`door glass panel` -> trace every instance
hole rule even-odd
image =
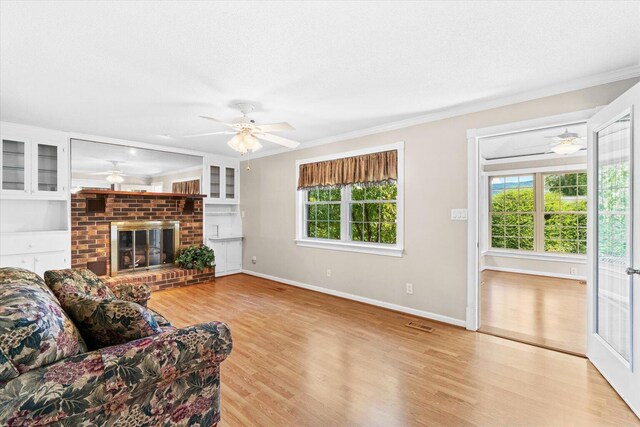
[[[226,190],[225,194],[227,199],[234,199],[235,197],[235,169],[233,168],[226,168],[226,177],[225,184]]]
[[[162,253],[163,251],[162,258],[163,256],[162,263],[165,264],[173,264],[175,255],[174,240],[174,229],[162,229]]]
[[[2,189],[9,190],[25,190],[25,142],[6,140],[2,140]]]
[[[148,266],[147,245],[147,230],[135,230],[135,237],[134,245],[135,249],[134,252],[135,258],[135,268],[143,268]]]
[[[220,167],[216,166],[210,166],[210,198],[220,198]]]
[[[38,144],[38,191],[52,191],[54,192],[58,190],[58,151],[56,146],[42,144]]]
[[[133,231],[118,231],[118,271],[126,270],[133,268],[133,262],[134,258],[133,249]]]
[[[630,362],[631,334],[631,290],[632,278],[625,273],[626,268],[632,265],[632,231],[631,226],[632,210],[632,174],[631,161],[632,157],[631,118],[627,115],[598,132],[596,136],[597,146],[597,186],[598,204],[597,227],[597,333],[618,353],[626,360]]]
[[[149,240],[148,249],[148,265],[153,266],[160,265],[162,257],[161,256],[161,229],[153,229],[149,231],[148,236]]]

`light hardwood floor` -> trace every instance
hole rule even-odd
[[[492,334],[580,355],[586,355],[586,332],[587,314],[586,285],[576,280],[485,270],[481,273],[480,311],[481,323],[480,330]]]
[[[640,425],[639,421],[592,365],[585,359],[447,325],[242,274],[218,279],[212,283],[152,293],[150,305],[179,326],[214,320],[225,320],[231,327],[234,343],[233,353],[222,365],[222,420],[219,426],[415,426],[426,425],[465,426],[469,425],[536,426]],[[421,332],[404,326],[409,321],[423,322],[435,328],[433,333]]]

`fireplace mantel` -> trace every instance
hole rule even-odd
[[[193,194],[171,193],[147,192],[119,191],[114,190],[96,189],[82,189],[75,194],[87,195],[85,194],[110,195],[130,196],[155,197],[166,197],[189,198],[204,198],[208,196],[201,194]]]

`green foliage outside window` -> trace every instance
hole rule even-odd
[[[330,239],[340,240],[341,236],[341,214],[340,209],[341,191],[338,187],[333,189],[321,189],[309,190],[307,193],[307,201],[310,203],[306,205],[307,213],[307,236],[311,238]]]
[[[361,186],[355,185],[351,187],[351,215],[349,223],[352,241],[356,241],[391,244],[395,244],[397,231],[396,223],[397,215],[397,183],[388,183],[372,186]]]
[[[544,244],[543,249],[547,252],[586,254],[586,225],[587,218],[586,173],[577,173],[544,175]],[[534,175],[519,176],[502,178],[492,181],[491,210],[491,248],[497,248],[535,251],[535,215],[536,217]]]

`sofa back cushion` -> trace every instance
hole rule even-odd
[[[152,311],[136,303],[132,302],[114,299],[102,299],[98,297],[76,294],[67,294],[61,302],[66,311],[74,321],[91,349],[96,349],[124,343],[157,334],[162,331]]]
[[[76,269],[50,270],[44,273],[44,278],[48,286],[61,302],[65,294],[80,294],[103,298],[115,298],[115,296],[102,280],[90,270],[85,268],[80,268]]]
[[[87,352],[87,348],[78,330],[63,310],[54,296],[39,276],[27,270],[15,268],[0,268],[0,382],[6,381],[17,375],[79,353]]]

